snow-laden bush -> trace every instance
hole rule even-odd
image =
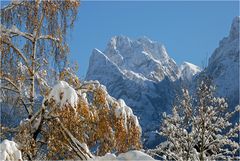
[[[224,98],[214,97],[213,93],[214,89],[210,80],[206,78],[200,84],[197,90],[196,99],[192,99],[187,90],[183,90],[183,95],[178,104],[173,107],[171,115],[163,114],[163,122],[162,122],[160,135],[164,136],[167,140],[159,145],[155,150],[149,150],[154,154],[172,160],[180,160],[184,161],[191,160],[216,160],[237,159],[239,152],[239,145],[236,141],[239,135],[239,122],[234,125],[228,120],[237,112],[239,112],[239,108],[235,108],[235,110],[231,112],[228,111],[228,105]]]
[[[21,152],[18,148],[18,146],[14,141],[4,140],[0,145],[0,160],[3,161],[11,161],[13,160],[20,161],[22,160],[22,156]]]
[[[21,122],[18,127],[8,130],[14,133],[13,134],[14,140],[18,142],[21,148],[23,159],[34,160],[34,159],[43,160],[74,159],[86,160],[93,158],[94,155],[98,156],[102,156],[108,153],[123,153],[132,150],[137,150],[141,149],[141,128],[137,119],[130,107],[127,106],[123,100],[117,100],[109,95],[106,89],[106,87],[95,81],[84,82],[78,85],[79,89],[75,89],[65,81],[60,81],[45,97],[43,101],[42,106],[30,119],[26,119]]]
[[[62,106],[57,101],[53,101],[49,106],[52,110],[56,105],[56,108],[55,115],[58,115],[60,120],[64,125],[76,138],[78,140],[85,143],[92,149],[96,149],[94,152],[95,155],[103,155],[109,152],[125,152],[131,149],[141,149],[141,128],[138,121],[137,117],[133,113],[130,107],[127,106],[123,100],[117,100],[109,95],[106,90],[106,87],[95,81],[82,82],[81,88],[76,91],[78,95],[78,102],[73,111],[71,106],[63,106],[66,108],[57,108]],[[62,136],[61,131],[58,130],[58,123],[52,122],[49,127],[49,134],[52,139],[49,146],[51,150],[50,155],[55,156],[55,154],[64,154],[67,160],[72,158],[72,152],[65,153],[69,147],[58,140],[63,140],[64,143],[66,141]],[[50,96],[54,93],[54,96],[58,95],[64,90],[61,90],[62,86],[54,86],[57,88],[53,88],[54,92],[51,91],[48,100],[55,97]]]

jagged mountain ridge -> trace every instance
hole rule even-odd
[[[178,72],[176,63],[168,55],[165,48],[162,44],[152,41],[145,37],[140,38],[136,40],[131,40],[125,36],[114,36],[110,41],[107,46],[107,47],[103,53],[124,72],[132,71],[131,73],[134,73],[147,79],[155,81],[160,81],[164,79],[164,76],[168,76],[172,80],[176,80],[178,76]]]
[[[90,58],[88,71],[86,76],[86,80],[97,80],[106,86],[110,94],[116,98],[124,99],[126,103],[130,106],[139,118],[144,134],[148,135],[148,132],[159,130],[159,124],[161,117],[161,113],[164,111],[170,111],[174,99],[179,89],[177,84],[180,77],[184,79],[186,75],[181,75],[181,71],[173,59],[168,56],[165,46],[159,43],[152,41],[145,37],[140,38],[136,40],[132,40],[125,36],[114,36],[109,42],[106,48],[103,52],[97,49],[94,49]],[[190,68],[198,68],[193,65],[187,67],[188,71],[193,72],[189,75],[193,76],[196,72]]]

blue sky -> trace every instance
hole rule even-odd
[[[70,31],[67,37],[70,49],[70,62],[78,62],[79,66],[78,76],[80,76],[83,80],[88,68],[89,58],[93,48],[97,48],[101,50],[105,49],[106,45],[110,38],[116,35],[124,35],[134,39],[145,36],[155,41],[161,42],[167,49],[169,55],[176,61],[178,65],[185,61],[191,62],[201,67],[206,64],[206,60],[218,45],[218,43],[223,37],[228,35],[232,20],[235,16],[239,15],[239,1],[153,1],[81,1],[78,15],[73,28]],[[8,1],[1,1],[2,6],[10,2]]]
[[[179,1],[181,2],[171,1],[168,2],[164,1],[140,1],[136,2],[132,1],[117,2],[109,1],[82,1],[79,9],[79,13],[73,29],[70,32],[68,39],[71,53],[70,57],[71,61],[77,61],[79,65],[79,70],[78,75],[83,78],[87,71],[89,59],[93,48],[97,48],[101,50],[105,49],[107,43],[112,36],[117,35],[126,35],[133,39],[143,36],[146,36],[154,41],[158,41],[164,44],[170,56],[180,65],[183,61],[189,61],[201,67],[203,62],[206,62],[206,57],[209,57],[217,46],[219,41],[225,36],[227,36],[231,25],[232,19],[239,14],[239,5],[237,1],[228,2],[230,1],[201,1],[197,2],[191,1]]]

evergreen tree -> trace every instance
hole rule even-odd
[[[179,160],[214,160],[237,159],[239,152],[239,145],[236,141],[239,133],[239,122],[234,125],[229,121],[234,114],[240,110],[239,104],[232,113],[228,111],[228,104],[224,98],[216,97],[214,95],[214,89],[209,78],[204,78],[197,89],[196,99],[193,99],[189,94],[188,90],[184,89],[182,97],[179,101],[179,104],[174,106],[172,110],[172,114],[170,115],[163,114],[163,122],[162,122],[160,135],[164,136],[167,140],[159,145],[155,150],[150,150],[150,152],[163,157],[164,159]]]

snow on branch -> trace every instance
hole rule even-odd
[[[136,126],[140,128],[139,122],[138,121],[137,116],[134,115],[132,109],[125,104],[124,100],[120,99],[118,101],[118,105],[115,110],[115,115],[118,117],[123,116],[124,120],[124,125],[126,128],[127,130],[127,118],[132,118]]]
[[[93,92],[97,90],[97,89],[101,89],[105,94],[106,96],[106,100],[104,100],[110,104],[115,104],[116,102],[116,108],[114,112],[117,118],[123,117],[124,121],[124,125],[127,130],[127,122],[130,117],[134,122],[135,125],[140,129],[141,129],[138,119],[136,115],[135,116],[131,108],[125,104],[124,100],[122,99],[117,100],[109,95],[105,86],[100,84],[98,81],[85,81],[78,90],[78,92],[80,95],[84,93],[88,93],[89,91]]]
[[[3,89],[12,91],[18,93],[20,95],[19,99],[28,113],[29,113],[29,109],[27,108],[26,104],[22,98],[21,99],[21,94],[20,90],[16,84],[10,79],[6,77],[0,76],[0,80],[6,81],[8,83],[12,85],[15,89],[13,89],[9,87],[5,86],[1,86],[3,85],[1,81],[0,88],[1,89]]]
[[[4,86],[0,85],[0,88],[3,89],[7,90],[12,91],[19,94],[20,92],[17,90]]]
[[[15,89],[16,90],[12,89],[11,90],[18,92],[16,93],[20,93],[20,91],[16,84],[12,81],[10,80],[12,79],[8,79],[10,78],[0,76],[0,79],[6,81],[12,85]],[[2,86],[2,82],[1,85]],[[1,88],[2,88],[3,87],[1,87]]]
[[[85,143],[80,143],[71,133],[68,129],[66,129],[59,119],[60,118],[56,118],[57,122],[60,124],[61,130],[61,131],[64,136],[68,140],[69,144],[71,147],[77,154],[80,158],[80,159],[87,160],[93,158],[93,156]]]
[[[78,101],[78,96],[76,92],[68,83],[64,81],[61,81],[53,87],[47,99],[49,101],[55,101],[56,104],[59,104],[60,108],[64,108],[66,105],[70,105],[74,110],[77,105]]]
[[[194,99],[190,96],[188,90],[183,90],[183,95],[181,99],[179,99],[179,104],[173,106],[172,113],[171,115],[164,114],[161,129],[160,135],[166,137],[167,137],[167,141],[163,142],[155,149],[149,151],[158,155],[166,155],[167,159],[174,160],[217,160],[234,159],[236,155],[239,151],[239,144],[235,141],[238,136],[239,128],[239,123],[234,126],[229,121],[232,115],[237,112],[238,107],[232,112],[227,112],[228,105],[224,98],[214,97],[213,90],[212,86],[207,84],[204,82],[200,84],[197,92],[198,96]],[[193,101],[196,101],[196,104],[193,104]]]
[[[4,34],[8,35],[10,37],[17,36],[21,36],[33,42],[34,40],[33,35],[29,33],[21,32],[14,24],[11,29],[6,29],[1,23],[0,29],[1,27],[1,32]]]
[[[56,42],[60,42],[60,39],[58,38],[56,38],[51,35],[42,35],[38,37],[37,40],[44,39],[48,39]]]

